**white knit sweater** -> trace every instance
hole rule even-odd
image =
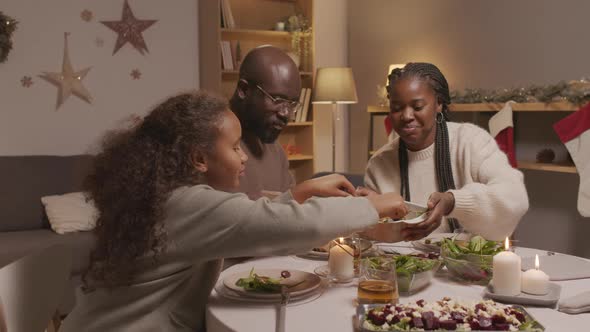
[[[448,122],[452,169],[456,190],[449,190],[455,196],[455,206],[449,216],[457,219],[467,232],[481,235],[488,239],[501,240],[512,233],[528,208],[528,196],[523,180],[523,174],[510,166],[505,154],[499,149],[493,137],[483,129],[473,124]],[[369,161],[365,176],[365,185],[379,193],[400,192],[400,175],[398,157],[399,137],[380,148]],[[431,193],[438,191],[435,169],[434,144],[423,150],[414,152],[408,150],[408,172],[411,200],[416,203],[425,205]],[[449,232],[449,225],[444,221],[435,232]]]

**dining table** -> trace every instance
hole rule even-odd
[[[327,264],[326,260],[311,259],[303,255],[284,256],[253,258],[232,266],[222,272],[216,286],[210,295],[206,311],[206,326],[208,332],[228,332],[232,331],[249,332],[277,331],[277,321],[280,310],[280,301],[273,303],[224,296],[222,290],[224,278],[241,272],[246,273],[252,269],[274,269],[299,270],[314,273],[317,268]],[[358,331],[357,305],[357,282],[337,283],[331,282],[323,278],[321,289],[306,299],[289,303],[284,311],[284,331],[294,332],[299,331]],[[400,294],[399,303],[414,303],[419,300],[434,301],[447,297],[459,300],[474,301],[483,299],[485,294],[484,285],[472,284],[454,280],[443,267],[436,275],[428,286],[416,293],[406,296]],[[559,311],[554,307],[522,306],[548,331],[590,331],[590,313],[568,314]],[[590,291],[590,279],[583,279],[560,281],[552,281],[561,286],[561,299],[571,297],[585,291]],[[514,251],[522,258],[551,255],[564,255],[531,248],[515,247]],[[394,244],[374,244],[382,248],[389,247],[402,254],[416,251],[410,242],[402,242]]]

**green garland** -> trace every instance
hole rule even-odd
[[[553,84],[541,86],[542,85],[535,85],[510,89],[498,89],[494,90],[476,89],[466,89],[462,92],[458,91],[451,91],[451,97],[452,103],[458,104],[471,103],[504,103],[511,100],[520,103],[529,103],[540,102],[545,103],[562,101],[566,101],[578,106],[580,106],[590,102],[590,81],[586,79],[581,79],[567,82],[563,81]],[[390,105],[385,87],[381,85],[377,85],[377,101],[380,106],[385,106]]]
[[[581,105],[590,102],[590,81],[584,79],[567,82],[563,81],[553,84],[543,86],[535,85],[510,89],[498,89],[494,90],[476,89],[466,89],[462,92],[454,91],[451,94],[451,99],[453,103],[504,103],[511,100],[520,103],[526,103],[541,102],[545,103],[561,101],[566,101],[576,105]]]
[[[0,11],[0,63],[5,62],[12,47],[12,42],[11,38],[12,34],[17,28],[17,21],[10,17],[5,15]]]

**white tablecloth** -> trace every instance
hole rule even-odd
[[[286,314],[286,332],[315,331],[354,331],[356,284],[350,283],[342,285],[330,285],[320,297],[310,302],[287,307]],[[251,303],[230,300],[221,296],[214,290],[210,297],[206,315],[208,332],[224,332],[228,331],[253,332],[275,331],[277,312],[277,306]],[[411,296],[400,296],[400,303],[414,302],[420,299],[429,301],[438,300],[445,296],[468,300],[480,300],[483,295],[483,286],[461,284],[445,278],[435,278],[427,288]],[[534,307],[526,307],[528,312],[549,331],[590,331],[590,313],[569,315],[550,308]],[[257,269],[267,268],[296,269],[311,272],[318,266],[325,265],[326,261],[310,260],[294,256],[254,259],[231,267],[221,273],[220,281],[226,276],[241,271],[249,271],[253,266]],[[561,295],[562,299],[590,290],[590,278],[557,282],[562,286]],[[541,256],[548,254],[544,251],[525,248],[516,248],[516,252],[522,257],[529,257],[537,253]],[[397,249],[402,252],[406,249]]]

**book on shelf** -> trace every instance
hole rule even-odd
[[[222,27],[231,29],[235,28],[235,21],[232,13],[230,4],[229,0],[221,0],[220,2],[220,6],[222,21]]]
[[[296,110],[294,122],[301,122],[301,119],[303,111],[304,99],[305,101],[306,88],[302,88],[300,93],[299,100],[299,104]]]
[[[225,70],[232,70],[234,69],[231,49],[230,43],[229,41],[221,40],[220,42],[220,46],[222,58],[222,68]]]
[[[311,97],[311,92],[312,94],[311,88],[306,88],[306,93],[303,108],[302,116],[301,117],[301,122],[303,122],[307,121],[308,113],[310,105]]]
[[[234,69],[235,70],[239,70],[239,69],[241,62],[241,51],[240,47],[239,42],[238,40],[229,40],[231,52],[232,62]]]

